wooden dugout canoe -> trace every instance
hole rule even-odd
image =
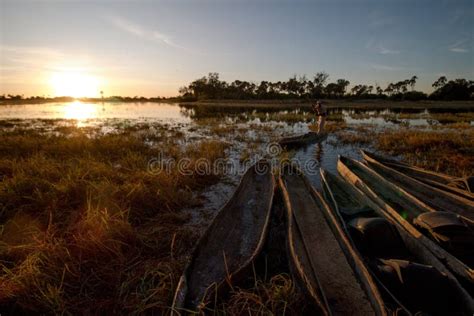
[[[194,311],[206,303],[211,294],[225,287],[225,284],[238,280],[240,275],[248,268],[262,249],[267,234],[275,186],[275,182],[272,172],[270,163],[262,160],[247,170],[234,194],[216,216],[198,243],[192,255],[191,260],[180,279],[175,293],[172,310],[174,315],[178,315],[187,311]]]
[[[465,217],[474,223],[474,202],[451,193],[440,190],[408,176],[377,161],[365,153],[364,160],[367,166],[381,176],[415,197],[427,207],[436,211],[446,211],[455,213]]]
[[[296,168],[285,168],[280,179],[280,187],[288,217],[288,232],[289,258],[290,264],[309,294],[320,309],[321,313],[326,315],[339,314],[368,315],[386,315],[382,300],[374,283],[357,254],[352,252],[347,239],[342,232],[337,230],[333,232],[325,217],[333,215],[324,213],[323,199],[311,185],[303,174]]]
[[[286,148],[302,146],[311,144],[323,140],[326,136],[327,138],[327,133],[322,133],[311,132],[301,135],[294,136],[282,138],[279,142],[279,145]]]
[[[367,151],[361,150],[363,159],[368,162],[376,162],[410,177],[422,182],[427,185],[453,195],[454,198],[459,197],[461,201],[465,200],[474,201],[474,194],[469,191],[469,187],[464,178],[458,178],[443,174],[423,169],[390,159]]]
[[[418,239],[442,262],[450,269],[463,285],[467,284],[469,292],[474,283],[474,271],[457,258],[444,249],[439,245],[427,237],[421,234],[412,224],[414,219],[419,215],[428,212],[434,211],[411,195],[384,178],[363,164],[352,159],[340,156],[337,165],[337,170],[342,177],[361,191],[402,226],[413,234]]]
[[[323,195],[327,202],[328,210],[338,220],[336,224],[343,230],[351,241],[355,252],[357,252],[358,246],[351,237],[347,225],[350,225],[350,220],[359,217],[378,217],[386,219],[397,231],[403,244],[404,249],[393,249],[388,246],[384,239],[381,244],[387,251],[392,259],[405,259],[401,253],[406,252],[409,258],[415,262],[434,267],[448,277],[453,286],[451,290],[456,291],[454,297],[459,298],[455,302],[451,301],[452,306],[447,307],[452,314],[456,310],[460,313],[467,315],[471,315],[474,310],[474,302],[468,293],[461,285],[450,271],[446,267],[423,243],[418,232],[403,226],[399,223],[361,191],[350,183],[339,176],[330,173],[321,169],[321,178]],[[394,298],[392,305],[395,310],[401,308],[396,304],[400,301],[404,310],[409,305],[409,313],[415,313],[423,310],[410,310],[414,307],[411,299],[407,306],[403,299],[403,293],[401,293],[402,299],[400,299],[400,293],[394,293],[389,285],[384,284],[384,288],[388,293],[390,298]],[[428,303],[425,296],[425,303],[431,304],[431,298],[428,298]],[[445,303],[440,302],[444,308]],[[379,242],[373,240],[372,243]]]
[[[466,191],[431,180],[436,175],[438,179],[442,178],[440,174],[431,173],[431,179],[424,176],[420,176],[418,169],[407,165],[393,163],[384,158],[369,152],[361,150],[362,156],[365,162],[368,166],[387,178],[409,191],[422,200],[431,200],[432,204],[441,207],[446,207],[450,206],[453,210],[458,210],[464,208],[468,209],[474,213],[474,195]],[[423,174],[428,174],[426,170]]]

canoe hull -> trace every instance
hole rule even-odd
[[[231,282],[237,282],[260,252],[265,241],[268,230],[270,216],[275,186],[275,182],[269,162],[260,161],[246,172],[232,197],[219,212],[197,244],[189,263],[180,279],[174,298],[172,309],[174,315],[178,315],[182,312],[190,310],[196,310],[207,303],[208,298],[214,293],[224,291]]]
[[[310,132],[305,134],[296,136],[288,137],[284,138],[279,141],[279,146],[289,148],[303,146],[312,144],[323,140],[327,137],[327,133],[320,133]]]
[[[344,314],[350,311],[365,314],[385,315],[385,308],[378,292],[369,275],[364,269],[357,255],[349,250],[348,241],[340,231],[333,231],[325,216],[331,216],[324,213],[323,199],[299,170],[297,174],[291,176],[283,174],[279,181],[282,194],[287,212],[289,253],[290,264],[297,273],[298,279],[302,281],[304,286],[320,309],[321,314]]]

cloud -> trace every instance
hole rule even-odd
[[[400,52],[399,50],[391,49],[387,48],[386,46],[379,42],[377,42],[374,38],[370,38],[366,45],[366,48],[377,53],[385,55],[400,54]]]
[[[405,69],[402,67],[394,66],[379,64],[370,64],[370,67],[376,70],[389,71],[399,71]]]
[[[465,47],[469,45],[469,39],[462,39],[449,46],[449,51],[456,53],[465,53],[470,52],[468,51],[470,50]]]
[[[449,49],[451,52],[461,53],[465,53],[469,52],[469,50],[464,48],[457,47],[454,47]]]
[[[397,50],[388,49],[384,47],[379,47],[379,53],[382,54],[399,54],[400,52],[401,51]]]
[[[133,35],[140,37],[144,37],[145,35],[145,31],[139,26],[132,23],[131,22],[116,16],[109,16],[108,19],[113,25],[122,30]]]
[[[175,43],[170,36],[167,35],[155,30],[149,30],[141,26],[123,18],[118,16],[107,16],[106,19],[117,28],[125,32],[138,37],[148,40],[154,41],[158,41],[167,45],[171,47],[178,48],[183,48],[183,47]]]

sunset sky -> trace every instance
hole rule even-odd
[[[450,0],[442,1],[365,1],[361,0],[331,1],[143,1],[44,1],[0,0],[0,94],[55,95],[66,93],[97,96],[102,89],[105,95],[173,96],[178,94],[178,88],[210,72],[219,72],[222,79],[229,81],[239,79],[257,82],[261,80],[282,81],[294,74],[311,76],[318,71],[325,71],[330,74],[330,80],[345,78],[352,83],[379,84],[384,88],[388,82],[406,79],[415,74],[420,78],[416,88],[430,93],[432,82],[442,74],[451,79],[458,78],[474,79],[474,2]]]

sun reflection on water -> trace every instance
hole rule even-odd
[[[97,117],[97,105],[89,103],[83,103],[79,101],[74,101],[76,102],[69,103],[64,106],[64,118],[68,119],[72,119],[83,120]]]

